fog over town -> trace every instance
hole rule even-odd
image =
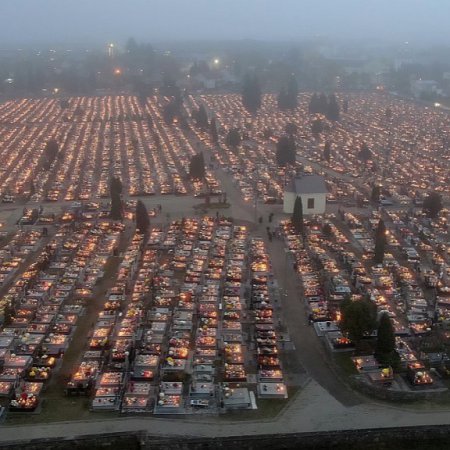
[[[2,46],[11,42],[31,43],[44,42],[73,42],[96,43],[106,40],[124,40],[131,35],[138,39],[155,41],[166,40],[228,40],[255,39],[265,41],[307,39],[318,36],[339,39],[394,41],[410,41],[420,45],[425,43],[448,44],[450,38],[447,32],[447,20],[450,13],[450,4],[444,0],[383,0],[371,1],[349,0],[325,0],[318,2],[311,0],[228,0],[221,2],[214,0],[173,0],[169,2],[162,0],[133,0],[126,2],[119,0],[80,0],[76,1],[44,0],[2,0],[0,7],[2,26],[0,32]]]
[[[126,448],[131,449],[279,449],[413,449],[446,448],[450,435],[448,416],[450,397],[450,69],[449,2],[442,0],[326,0],[126,1],[1,0],[0,5],[0,449]]]

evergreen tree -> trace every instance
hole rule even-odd
[[[323,123],[321,119],[315,119],[312,123],[312,128],[311,126],[312,132],[312,134],[316,137],[318,137],[320,133],[321,133],[324,131],[324,127]]]
[[[371,151],[365,142],[361,145],[361,147],[360,151],[358,155],[359,159],[367,163],[368,160],[372,159],[373,156]]]
[[[54,139],[50,139],[46,144],[43,154],[43,166],[45,170],[49,170],[53,162],[54,162],[58,155],[59,151],[59,146],[56,140]]]
[[[200,105],[200,106],[196,112],[195,117],[197,126],[201,128],[202,129],[207,129],[209,125],[208,118],[208,116],[205,108],[204,105]]]
[[[127,53],[133,56],[137,54],[139,50],[139,47],[136,41],[133,37],[130,37],[127,41],[125,48]]]
[[[242,92],[242,102],[244,106],[250,113],[255,114],[257,110],[261,107],[261,99],[262,95],[260,86],[258,78],[254,75],[247,74],[244,80]]]
[[[386,243],[386,228],[384,223],[382,219],[380,219],[377,227],[375,239],[374,261],[377,265],[383,263],[385,251]]]
[[[7,301],[4,307],[3,312],[3,324],[1,324],[5,327],[11,324],[14,313],[14,311],[10,301]]]
[[[140,200],[139,199],[136,205],[136,229],[142,234],[147,234],[149,229],[150,223],[148,212],[146,207],[144,203]]]
[[[230,129],[226,136],[225,142],[229,147],[236,148],[240,145],[241,140],[241,136],[239,131],[237,128],[233,128],[231,129]]]
[[[372,189],[371,196],[372,203],[373,202],[378,204],[380,200],[381,191],[381,187],[378,185],[374,185]]]
[[[291,136],[281,136],[277,144],[276,154],[277,164],[280,166],[284,166],[287,164],[295,164],[296,158],[296,146],[294,138]]]
[[[191,157],[189,168],[189,175],[190,179],[203,180],[205,176],[205,166],[203,154],[202,152],[199,153]]]
[[[273,130],[267,127],[263,129],[263,135],[264,139],[268,140],[269,139],[273,136]]]
[[[117,192],[119,195],[122,194],[123,188],[121,180],[117,177],[113,177],[110,182],[110,192]]]
[[[289,78],[287,88],[288,107],[291,109],[295,109],[298,105],[298,94],[299,92],[298,83],[296,78],[293,73]]]
[[[213,117],[210,122],[210,136],[212,144],[218,144],[219,140],[217,128],[216,121],[215,117]]]
[[[325,142],[324,151],[324,157],[325,161],[330,162],[331,156],[331,143],[328,141]]]
[[[288,122],[285,127],[285,132],[290,136],[297,134],[298,128],[296,124],[291,122]]]
[[[166,124],[171,125],[179,112],[179,108],[178,103],[174,100],[173,100],[164,106],[162,113],[163,118]]]
[[[328,97],[328,102],[326,116],[329,120],[335,121],[339,120],[340,114],[340,109],[335,95],[333,94]]]
[[[310,114],[315,114],[320,112],[319,98],[318,97],[317,93],[314,93],[311,98],[309,103],[308,110]]]
[[[349,103],[347,99],[345,99],[343,103],[343,112],[346,113],[348,112]]]
[[[375,354],[389,354],[395,350],[395,338],[394,329],[390,318],[388,313],[383,312],[380,317],[379,321]]]
[[[376,326],[376,304],[367,298],[355,301],[352,301],[349,297],[341,303],[341,317],[340,327],[342,331],[348,335],[351,340],[357,344],[363,337],[371,334]]]
[[[388,313],[382,313],[380,317],[377,332],[377,338],[375,352],[375,356],[378,361],[383,364],[387,364],[395,366],[397,364],[399,357],[396,351],[395,336],[393,325]]]
[[[113,177],[110,182],[110,190],[111,204],[110,217],[114,220],[122,220],[123,218],[122,201],[121,197],[122,189],[122,184],[119,178]]]
[[[278,98],[278,105],[279,109],[283,110],[290,109],[295,109],[298,105],[298,84],[296,79],[294,75],[292,74],[287,82],[287,86],[283,86],[280,91]]]
[[[36,192],[35,185],[32,179],[30,182],[30,197],[32,197]]]
[[[440,194],[436,192],[431,192],[425,199],[423,203],[423,210],[427,215],[428,217],[432,218],[436,218],[439,214],[443,207],[442,198]]]
[[[301,235],[304,236],[305,231],[304,227],[303,210],[302,200],[300,196],[297,196],[296,200],[295,200],[292,218],[292,223],[296,232]]]
[[[281,111],[282,110],[288,109],[289,100],[288,99],[288,95],[284,87],[280,90],[277,100],[278,107]]]
[[[326,115],[328,110],[328,100],[327,96],[323,93],[321,93],[318,99],[318,107],[319,111],[317,111],[321,114]]]

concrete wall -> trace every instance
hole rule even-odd
[[[80,437],[64,440],[53,440],[31,441],[20,444],[2,445],[0,449],[35,450],[64,450],[68,449],[83,450],[107,449],[112,450],[118,449],[137,450],[227,450],[231,449],[242,450],[287,450],[302,449],[327,450],[331,449],[338,450],[360,449],[369,450],[389,449],[402,450],[421,450],[435,448],[448,448],[448,443],[450,439],[450,425],[440,426],[408,427],[383,429],[345,430],[317,433],[297,433],[289,434],[249,436],[236,436],[219,438],[165,437],[146,436],[145,432],[124,434],[115,434]]]
[[[300,197],[302,198],[303,210],[303,214],[306,215],[324,214],[326,207],[326,194],[301,194]],[[285,192],[283,202],[283,212],[285,213],[292,214],[294,207],[295,202],[297,195],[291,192]],[[314,209],[307,209],[308,203],[308,199],[314,198]]]

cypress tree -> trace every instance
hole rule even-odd
[[[279,93],[277,101],[278,107],[281,111],[282,110],[288,109],[288,96],[286,90],[283,88],[282,87]]]
[[[339,120],[340,114],[340,109],[335,95],[333,94],[328,97],[328,103],[327,107],[326,116],[329,120],[335,121]]]
[[[330,162],[331,156],[331,143],[328,141],[325,142],[324,151],[324,159],[328,162]]]
[[[189,176],[191,179],[202,180],[204,179],[205,173],[205,166],[203,154],[202,152],[199,153],[191,157],[189,168]]]
[[[381,189],[379,185],[374,185],[372,189],[371,196],[371,200],[375,203],[379,203],[380,199]]]
[[[341,303],[341,310],[342,318],[340,323],[340,327],[343,332],[347,333],[351,340],[357,343],[365,336],[373,332],[376,326],[376,305],[370,300],[366,298],[360,299],[362,300],[352,301],[349,297]]]
[[[122,188],[122,184],[119,178],[113,177],[110,182],[110,190],[111,204],[110,217],[114,220],[123,220],[122,202],[121,198]]]
[[[299,92],[298,85],[296,77],[292,74],[288,81],[287,90],[288,107],[291,109],[295,109],[298,105],[298,94]]]
[[[49,170],[53,162],[54,162],[58,155],[59,151],[59,146],[56,140],[54,139],[50,139],[46,144],[43,154],[43,167],[45,170]]]
[[[303,209],[302,200],[300,196],[297,196],[296,200],[295,200],[293,213],[292,218],[291,220],[295,230],[298,234],[304,235],[304,228]]]
[[[343,112],[346,113],[348,112],[349,103],[347,99],[345,99],[343,103]]]
[[[380,264],[383,262],[384,258],[386,242],[386,228],[384,223],[382,219],[380,219],[377,227],[375,239],[375,244],[374,261],[376,264]]]
[[[318,112],[324,115],[326,115],[328,110],[328,100],[327,96],[323,93],[322,92],[318,98],[318,107],[319,111]]]
[[[376,347],[376,354],[388,354],[395,350],[395,336],[394,331],[390,317],[388,313],[382,313],[379,322],[378,329],[378,333]]]
[[[367,163],[368,160],[372,159],[372,155],[373,156],[371,151],[365,142],[361,145],[360,153],[359,151],[358,158]]]
[[[147,234],[150,224],[150,222],[147,209],[144,203],[140,200],[139,199],[136,205],[136,228],[140,234]]]
[[[254,75],[247,74],[244,80],[242,92],[242,102],[244,106],[250,113],[255,114],[257,110],[261,107],[261,99],[262,95],[260,86],[258,78]]]
[[[239,145],[241,141],[241,136],[239,131],[237,128],[233,128],[227,133],[225,141],[228,146],[233,148],[237,148]]]
[[[398,355],[396,351],[395,340],[395,335],[394,330],[391,319],[387,313],[382,313],[379,322],[377,332],[377,338],[375,352],[375,356],[380,363],[385,364],[396,365],[399,359]]]
[[[320,112],[319,101],[317,93],[314,93],[311,98],[309,103],[308,110],[310,114],[315,114]]]
[[[209,125],[208,118],[208,116],[205,108],[204,105],[200,105],[200,106],[197,111],[195,117],[197,126],[203,129],[207,129]]]
[[[216,121],[215,117],[213,117],[210,122],[210,134],[211,142],[214,144],[218,144],[219,140],[217,129]]]
[[[312,129],[312,134],[316,137],[318,137],[320,133],[322,133],[324,129],[323,123],[321,119],[317,119],[313,121],[311,129]]]
[[[440,194],[436,192],[431,192],[425,199],[423,203],[423,209],[427,216],[431,218],[436,218],[443,207],[442,198]]]
[[[294,138],[291,136],[281,136],[277,144],[276,155],[277,164],[280,166],[284,166],[287,164],[295,164],[296,156],[296,146]]]
[[[296,124],[292,122],[288,122],[285,127],[285,132],[290,136],[297,134],[298,128]]]

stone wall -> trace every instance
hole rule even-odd
[[[119,433],[86,437],[75,437],[69,440],[50,440],[32,441],[9,445],[0,446],[0,450],[61,450],[65,449],[86,450],[104,449],[149,450],[289,450],[293,449],[336,450],[362,449],[367,450],[391,449],[400,450],[422,450],[440,448],[448,448],[448,443],[450,439],[450,426],[437,426],[433,427],[413,427],[365,430],[351,430],[320,433],[302,433],[278,435],[241,436],[219,438],[179,438],[146,436],[144,432],[124,434]]]

